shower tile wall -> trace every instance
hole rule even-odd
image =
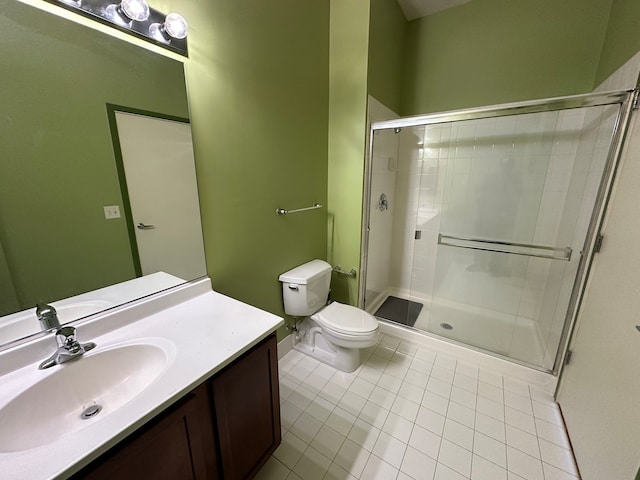
[[[391,264],[390,256],[394,216],[397,208],[396,191],[396,182],[398,155],[398,136],[390,129],[376,134],[376,146],[373,152],[371,165],[370,228],[365,298],[369,301],[378,298],[391,284],[390,274]],[[374,98],[370,96],[368,106],[369,121],[373,122],[397,118],[396,114]],[[386,194],[388,207],[385,211],[378,208],[378,202],[381,194]]]
[[[433,246],[437,240],[444,189],[439,187],[444,183],[445,164],[439,159],[439,150],[448,144],[448,126],[428,127],[404,128],[400,135],[399,146],[399,163],[397,192],[402,192],[398,200],[398,212],[395,219],[392,258],[392,278],[394,285],[406,295],[423,297],[430,296],[433,286],[435,259]],[[421,231],[421,240],[415,240],[415,231]]]
[[[421,135],[412,134],[408,136],[408,129],[397,135],[398,141],[398,167],[396,179],[396,197],[395,216],[393,225],[392,248],[389,253],[391,261],[390,286],[395,288],[394,294],[409,295],[411,284],[411,275],[413,266],[414,240],[416,215],[417,211],[417,186],[419,185],[417,148],[413,148],[417,143]],[[411,147],[407,148],[408,143]]]

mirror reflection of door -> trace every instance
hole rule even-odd
[[[187,280],[207,274],[204,270],[205,261],[190,124],[184,121],[115,110],[115,125],[121,160],[119,171],[123,193],[123,200],[136,268],[140,276],[163,271]]]

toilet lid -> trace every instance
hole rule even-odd
[[[349,305],[334,302],[324,308],[314,316],[329,328],[339,332],[359,334],[372,332],[378,328],[378,322],[373,316],[363,310]]]

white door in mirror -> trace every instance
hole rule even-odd
[[[205,275],[205,261],[195,167],[189,123],[123,112],[116,112],[116,120],[132,217],[142,274],[145,275],[161,271],[186,279],[192,279]]]

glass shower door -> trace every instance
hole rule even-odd
[[[472,120],[426,126],[421,148],[423,155],[417,204],[416,233],[412,269],[411,298],[419,299],[425,312],[415,326],[426,331],[544,369],[552,368],[591,211],[606,159],[617,108],[590,107],[576,109]]]
[[[519,317],[520,304],[527,286],[528,254],[535,249],[523,245],[536,245],[535,231],[540,212],[544,187],[558,116],[556,112],[464,121],[453,125],[449,147],[444,154],[448,161],[438,235],[435,244],[434,290],[432,300],[430,331],[484,349],[510,357],[512,343],[520,324],[525,320]],[[528,345],[537,344],[532,334]]]
[[[585,244],[600,219],[601,202],[611,177],[606,167],[618,148],[613,141],[623,110],[628,112],[630,94],[620,93],[586,96],[391,120],[374,124],[370,169],[369,209],[363,301],[365,309],[382,320],[433,334],[543,370],[553,370],[584,281],[583,250],[591,254],[591,243]]]

